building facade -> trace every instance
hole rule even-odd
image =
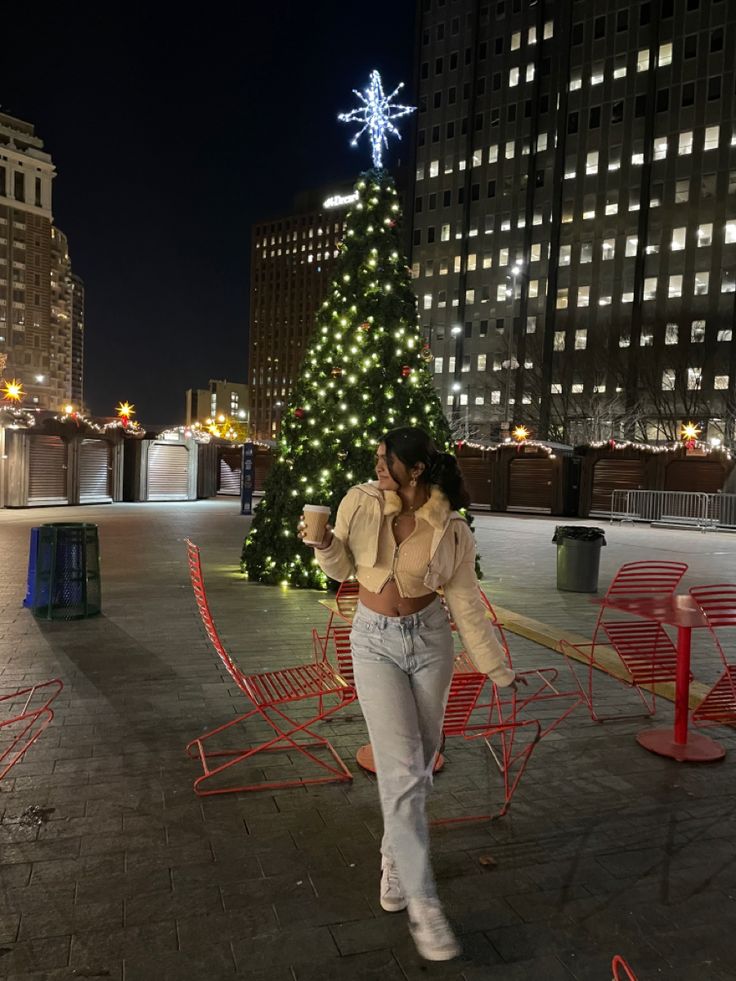
[[[345,216],[354,197],[353,187],[348,185],[302,195],[296,199],[294,211],[290,216],[257,223],[252,231],[249,348],[249,377],[251,397],[251,420],[254,436],[260,439],[272,439],[277,435],[282,412],[287,402],[301,363],[317,310],[327,292],[343,232]]]
[[[56,401],[48,407],[58,409],[70,404],[76,410],[81,411],[82,405],[72,400],[72,324],[73,290],[71,264],[66,235],[56,227],[51,227],[50,272],[50,331],[48,341],[49,370],[48,379],[49,396]]]
[[[31,124],[0,112],[0,353],[6,356],[5,378],[18,378],[23,384],[26,405],[55,410],[70,398],[71,386],[68,347],[68,326],[62,318],[68,259],[65,240],[54,240],[52,232],[52,186],[55,170],[51,159]]]
[[[250,417],[249,396],[249,388],[247,384],[211,379],[207,389],[191,389],[186,391],[186,425],[191,425],[196,422],[206,425],[209,420],[216,420],[220,417],[230,418],[246,424]]]
[[[446,407],[470,435],[502,436],[511,424],[526,424],[536,435],[581,441],[625,434],[652,439],[676,439],[680,421],[699,421],[712,439],[733,439],[736,372],[736,122],[735,83],[736,5],[725,0],[555,0],[419,0],[417,152],[411,259],[421,319],[435,357],[435,377]]]
[[[71,403],[84,410],[84,351],[85,329],[85,302],[84,283],[79,276],[72,274],[71,352]]]

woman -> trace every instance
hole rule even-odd
[[[328,525],[321,545],[315,549],[317,562],[328,576],[341,582],[354,575],[359,583],[359,602],[350,635],[356,686],[373,747],[384,823],[380,900],[383,910],[395,912],[408,907],[410,930],[420,955],[429,960],[448,960],[460,954],[460,947],[439,903],[429,855],[429,836],[425,806],[442,732],[442,724],[453,670],[454,648],[450,624],[437,592],[440,587],[473,664],[499,686],[516,685],[515,673],[508,667],[480,597],[475,570],[475,543],[467,522],[457,511],[470,501],[456,459],[439,451],[422,429],[406,427],[387,432],[377,449],[376,482],[352,487],[339,506],[334,530]]]

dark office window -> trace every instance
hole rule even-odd
[[[455,35],[459,33],[459,18],[456,17],[451,20],[451,34]]]
[[[464,187],[460,187],[457,192],[457,203],[461,206],[464,202]]]
[[[599,39],[605,37],[605,23],[606,19],[605,16],[600,16],[595,18],[594,25],[594,39]]]
[[[435,74],[441,74],[443,71],[443,57],[438,57],[435,62]]]
[[[470,97],[470,82],[465,82],[463,86],[463,99],[467,101]]]
[[[494,49],[496,54],[503,54],[503,37],[499,37],[495,39],[495,44]]]
[[[457,87],[453,86],[448,89],[448,104],[456,104],[456,88]]]
[[[548,76],[551,72],[551,57],[546,57],[542,59],[540,69],[540,74],[543,76]]]
[[[517,109],[516,104],[511,104],[507,106],[507,121],[512,122],[516,121]]]
[[[24,174],[16,171],[14,174],[14,195],[15,199],[22,202],[25,201],[25,189]]]
[[[661,4],[660,13],[661,18],[668,18],[673,16],[674,12],[674,0],[662,0]]]
[[[432,226],[427,229],[427,244],[431,244],[435,242],[435,228],[436,227]]]
[[[448,189],[443,192],[443,207],[447,207],[451,205],[451,190]]]
[[[724,34],[722,28],[718,28],[711,33],[710,40],[710,52],[713,53],[723,50]]]
[[[668,111],[669,107],[669,90],[665,89],[666,90],[659,90],[656,94],[656,111],[661,112]]]
[[[495,108],[491,110],[490,118],[491,120],[491,127],[499,126],[500,118],[500,109]]]
[[[493,74],[492,79],[492,90],[497,91],[501,89],[502,81],[502,76],[500,72],[498,72]]]
[[[628,28],[628,10],[618,11],[616,22],[616,32],[626,31]]]
[[[466,135],[468,130],[468,123],[467,116],[461,120],[461,135]]]
[[[426,142],[426,130],[422,129],[418,131],[417,143],[419,147],[423,147]]]
[[[684,44],[684,56],[686,59],[695,58],[697,55],[697,35],[693,35],[686,36]]]
[[[694,106],[695,96],[695,86],[693,82],[685,83],[682,88],[681,101],[682,107]]]
[[[708,101],[714,101],[720,99],[721,95],[721,76],[714,76],[709,79],[708,86],[707,97]]]
[[[421,65],[420,76],[422,80],[428,79],[429,75],[429,63],[424,61]]]
[[[686,11],[697,11],[699,8],[699,0],[687,0],[686,5]]]
[[[601,106],[595,106],[590,108],[589,115],[589,128],[594,129],[600,127],[601,115]]]
[[[41,180],[38,176],[35,179],[35,206],[40,207],[42,206],[41,201]]]
[[[488,198],[494,198],[496,194],[496,180],[489,180],[487,187],[487,194]]]
[[[421,245],[421,229],[415,229],[413,235],[413,246],[417,246]]]
[[[479,46],[479,60],[484,60],[487,56],[487,42],[482,42]]]
[[[481,320],[479,327],[479,337],[486,337],[488,329],[488,320]]]
[[[504,318],[497,318],[496,321],[496,329],[499,331],[503,331],[505,326],[505,323]]]
[[[484,119],[484,113],[477,113],[475,120],[475,130],[479,131],[483,129]]]
[[[435,109],[440,108],[442,103],[442,93],[443,92],[439,91],[434,93],[433,100],[433,105]]]
[[[415,199],[415,213],[418,214],[422,212],[423,206],[423,198],[420,196]]]
[[[579,22],[573,25],[571,35],[571,43],[574,45],[581,44],[583,40],[583,22]]]
[[[568,115],[567,131],[570,135],[578,132],[578,112],[573,112]]]
[[[0,166],[0,196],[6,196],[6,169],[4,166]]]
[[[423,45],[425,45],[429,44],[430,38],[430,32],[427,30],[423,31],[422,40]]]
[[[544,114],[548,112],[549,108],[549,95],[545,94],[540,97],[538,102],[539,108],[539,113]]]
[[[472,322],[466,322],[464,326],[464,336],[467,340],[472,338]],[[469,366],[470,356],[465,356],[465,360],[467,360]]]
[[[545,174],[544,170],[537,170],[535,178],[535,187],[540,188],[544,186],[545,178]]]
[[[476,183],[471,186],[471,201],[478,201],[480,198],[480,185]]]
[[[441,24],[437,25],[436,34],[437,40],[443,40],[445,35],[445,25],[441,23]]]
[[[611,109],[611,123],[615,124],[623,122],[624,110],[624,105],[623,101],[617,101],[612,104]]]
[[[440,138],[440,129],[439,125],[437,125],[432,127],[431,136],[431,143],[438,143]]]
[[[635,101],[635,117],[639,118],[645,116],[646,112],[646,106],[647,98],[645,94],[641,94],[636,96]]]
[[[455,121],[449,121],[446,126],[446,138],[450,139],[454,138],[455,132]]]
[[[457,69],[458,65],[458,52],[453,52],[450,54],[449,65],[449,69],[453,70]]]
[[[640,25],[648,25],[651,20],[651,6],[650,2],[645,2],[640,5],[639,12],[639,21]]]
[[[429,210],[435,210],[436,208],[437,195],[436,192],[433,192],[428,195],[428,206]]]
[[[505,13],[505,4],[504,0],[502,0],[496,4],[496,18],[499,19],[504,17]]]
[[[477,95],[481,95],[485,94],[485,86],[486,80],[485,76],[481,76],[483,77],[478,78],[476,85],[476,91]]]
[[[464,54],[464,61],[465,65],[470,65],[472,62],[472,48],[466,48]]]
[[[419,100],[419,113],[423,113],[427,111],[427,100],[426,96],[421,96]]]

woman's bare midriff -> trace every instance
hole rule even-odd
[[[389,580],[384,586],[380,593],[375,593],[369,590],[361,584],[359,588],[359,598],[361,603],[374,612],[391,617],[407,616],[416,613],[425,608],[436,598],[436,593],[432,592],[418,597],[401,597],[395,580]]]

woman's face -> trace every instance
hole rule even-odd
[[[394,480],[389,472],[388,467],[385,444],[382,441],[377,448],[375,472],[381,490],[396,490],[400,487],[405,486],[409,483],[411,476],[406,466],[397,458],[393,457],[391,461],[391,468],[397,480]]]

